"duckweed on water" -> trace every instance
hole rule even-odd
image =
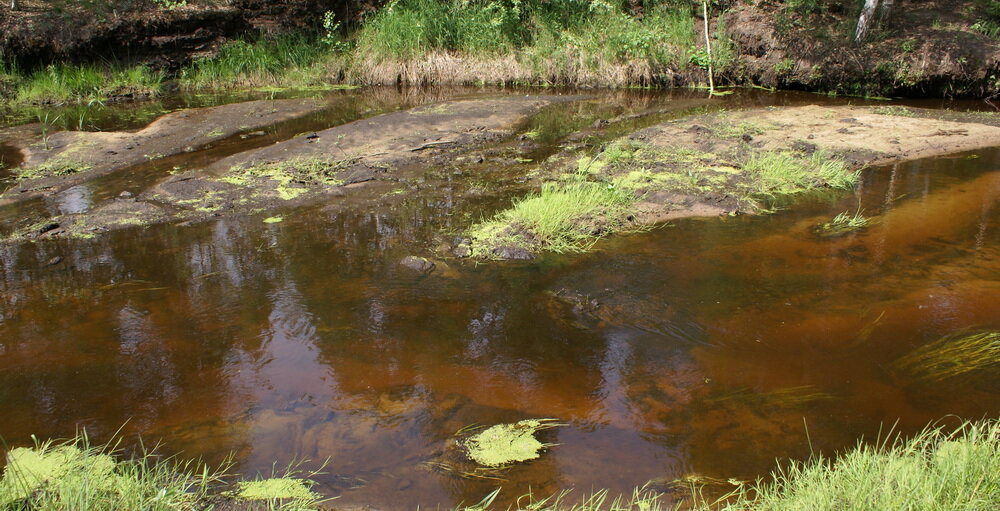
[[[497,467],[513,463],[531,460],[540,457],[540,451],[551,444],[541,443],[534,435],[539,431],[559,426],[552,419],[540,419],[538,420],[523,420],[513,424],[501,424],[493,426],[468,438],[464,442],[469,458],[480,465],[488,467]]]

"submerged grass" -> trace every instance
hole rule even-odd
[[[920,347],[895,361],[892,366],[895,372],[920,383],[937,383],[976,372],[1000,369],[1000,332],[994,331],[963,332],[947,336]]]
[[[872,219],[863,215],[860,209],[853,214],[847,211],[838,214],[828,222],[826,222],[819,226],[819,232],[826,235],[835,236],[861,230],[869,226],[873,223]]]

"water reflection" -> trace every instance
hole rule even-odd
[[[97,239],[0,246],[0,433],[14,445],[27,442],[30,434],[63,437],[82,424],[99,440],[126,424],[124,431],[162,440],[169,449],[215,461],[234,451],[241,469],[251,473],[296,460],[332,460],[321,486],[342,505],[366,504],[387,509],[475,502],[499,483],[469,480],[433,468],[428,462],[459,462],[453,434],[464,426],[552,416],[568,425],[545,433],[555,446],[539,461],[510,468],[504,495],[543,494],[570,487],[625,490],[651,479],[670,480],[690,473],[750,479],[772,468],[775,457],[806,457],[811,448],[832,452],[876,435],[882,425],[897,422],[910,432],[949,413],[969,418],[996,414],[1000,400],[997,378],[952,381],[932,389],[918,386],[886,368],[915,347],[966,327],[1000,329],[1000,171],[1000,151],[981,151],[975,159],[967,155],[870,170],[856,195],[816,196],[774,216],[685,220],[644,233],[604,240],[593,254],[551,257],[528,266],[447,262],[429,276],[399,266],[406,254],[430,255],[444,232],[455,232],[507,198],[501,190],[479,202],[451,200],[460,186],[427,189],[382,208],[361,210],[329,204],[286,215],[285,223],[265,225],[257,218],[231,218],[189,227],[169,226],[115,233]],[[836,238],[818,236],[813,228],[840,212],[861,210],[878,221],[866,230]]]

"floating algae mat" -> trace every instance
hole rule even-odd
[[[462,444],[465,448],[470,459],[483,466],[490,467],[498,467],[513,463],[526,461],[539,458],[541,450],[552,445],[540,442],[535,436],[538,431],[560,426],[552,419],[538,419],[536,420],[523,420],[516,423],[495,425],[466,439]]]
[[[253,501],[262,500],[287,500],[311,502],[317,500],[318,496],[310,489],[309,485],[305,480],[289,477],[283,477],[241,482],[234,496],[240,499]]]
[[[72,486],[85,485],[97,491],[114,491],[116,486],[115,463],[111,457],[105,454],[95,454],[71,445],[52,447],[45,445],[38,449],[26,448],[14,448],[7,454],[7,465],[0,483],[0,507],[25,499],[48,486],[57,487],[61,485]]]

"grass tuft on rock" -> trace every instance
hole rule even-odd
[[[607,182],[575,181],[567,183],[547,183],[543,185],[540,193],[518,200],[511,208],[501,212],[491,219],[474,226],[470,232],[473,253],[483,258],[497,258],[506,247],[519,247],[534,253],[545,251],[561,253],[584,251],[596,240],[609,233],[620,229],[629,206],[635,200],[634,196]]]

